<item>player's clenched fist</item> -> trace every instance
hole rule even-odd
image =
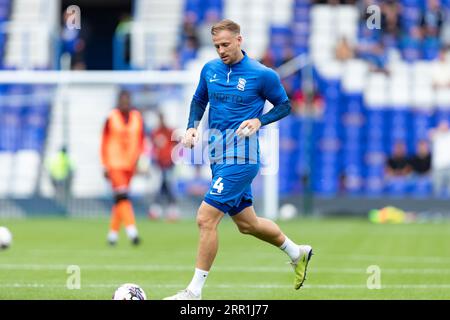
[[[237,135],[241,137],[250,136],[256,132],[261,126],[261,122],[259,119],[255,118],[243,121],[242,123],[236,131]]]
[[[198,134],[197,129],[193,128],[189,128],[186,132],[184,137],[182,141],[183,145],[188,148],[193,148],[198,139]]]

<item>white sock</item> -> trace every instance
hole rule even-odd
[[[296,244],[286,236],[285,235],[285,240],[284,242],[279,248],[285,252],[291,259],[293,261],[299,258],[300,254],[298,245]]]
[[[191,282],[188,286],[187,289],[197,296],[201,295],[202,289],[206,281],[208,275],[208,271],[200,270],[202,269],[195,268],[195,272]]]
[[[135,225],[131,225],[126,227],[126,232],[129,239],[133,239],[137,237],[138,236],[138,232],[136,227]]]
[[[108,234],[107,238],[109,242],[117,242],[118,238],[118,232],[110,230]]]

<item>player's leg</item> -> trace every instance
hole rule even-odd
[[[218,209],[204,201],[199,208],[196,219],[199,230],[199,240],[196,267],[202,270],[209,271],[215,258],[218,248],[218,236],[217,227],[224,215],[224,213]]]
[[[177,209],[175,205],[175,198],[173,194],[170,182],[170,169],[165,167],[162,171],[162,183],[161,190],[162,194],[161,196],[165,198],[166,201],[165,216],[168,221],[176,221],[178,218],[178,213]]]
[[[164,173],[164,169],[160,167],[161,179],[161,183],[158,190],[155,194],[152,200],[148,210],[148,218],[152,220],[157,220],[163,216],[163,205],[164,192],[165,182]]]
[[[128,238],[131,240],[134,245],[138,245],[140,243],[140,239],[138,233],[132,202],[129,198],[129,193],[128,193],[131,180],[135,172],[129,171],[125,171],[124,174],[125,175],[126,191],[124,199],[120,204],[122,207],[122,218]]]
[[[308,245],[298,245],[295,243],[284,234],[276,223],[268,219],[259,217],[256,214],[252,205],[247,206],[238,213],[232,216],[232,218],[241,233],[252,235],[281,249],[290,257],[295,273],[294,285],[295,289],[299,289],[302,285],[306,276],[306,269],[310,258],[312,254],[312,248]]]
[[[116,203],[114,203],[112,207],[111,214],[110,225],[108,234],[107,238],[108,242],[110,245],[114,245],[117,243],[119,230],[120,230],[121,220],[120,216],[116,207]]]
[[[119,210],[117,208],[118,201],[117,194],[117,190],[116,192],[117,187],[120,183],[117,172],[113,170],[109,170],[108,175],[113,191],[114,203],[111,210],[111,214],[109,230],[107,238],[109,245],[115,245],[118,240],[118,236],[121,224],[121,218]]]
[[[278,247],[280,247],[285,241],[286,237],[281,230],[277,224],[271,220],[263,218],[257,216],[252,205],[245,208],[237,214],[231,216],[236,225],[241,233],[253,235],[259,239],[267,242]],[[294,253],[287,253],[294,255],[290,258],[298,258],[298,252]]]
[[[114,171],[113,176],[111,177],[113,185],[115,197],[116,209],[117,213],[120,218],[120,221],[124,224],[127,235],[133,244],[139,244],[140,240],[137,229],[132,204],[130,200],[128,195],[130,182],[133,175],[133,173],[129,171],[119,170],[121,171]]]
[[[201,293],[210,269],[216,256],[218,249],[218,238],[217,227],[224,214],[221,210],[203,201],[197,213],[197,223],[199,230],[199,239],[195,273],[190,283],[186,289],[173,296],[165,298],[167,300],[196,300],[201,299]]]

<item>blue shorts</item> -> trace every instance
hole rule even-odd
[[[212,180],[210,188],[205,195],[204,201],[223,212],[232,216],[240,212],[253,204],[253,198],[251,190],[251,183],[256,176],[259,170],[259,164],[211,164],[212,176]]]

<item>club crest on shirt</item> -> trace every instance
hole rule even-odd
[[[246,80],[242,78],[239,78],[238,80],[237,89],[241,91],[244,91],[246,82]]]

